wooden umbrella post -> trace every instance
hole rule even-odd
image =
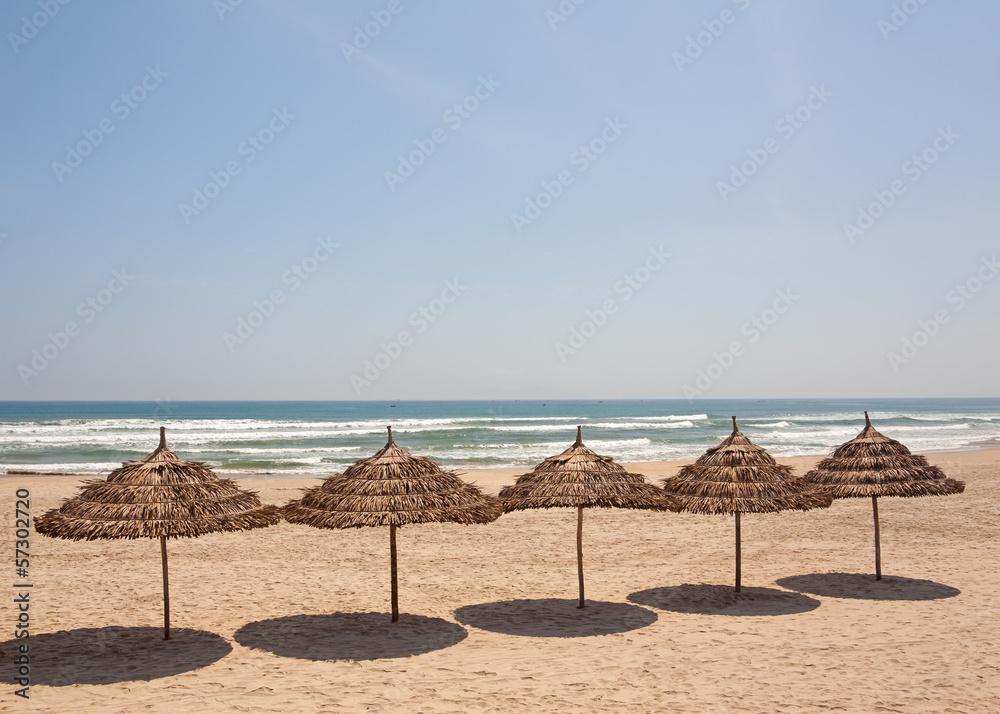
[[[262,504],[256,493],[242,489],[228,479],[222,480],[202,463],[183,461],[167,447],[164,427],[160,427],[158,448],[142,459],[126,462],[108,475],[107,479],[85,483],[77,496],[66,500],[62,505],[34,519],[36,533],[60,538],[94,540],[143,539],[143,549],[159,540],[163,591],[163,640],[171,640],[169,576],[167,540],[171,538],[196,537],[212,532],[255,529],[277,524],[281,519],[282,510],[276,506]]]
[[[877,496],[873,495],[872,498],[874,525],[875,549],[876,580],[882,580],[881,569],[880,544],[880,536],[879,519],[877,501]]]
[[[735,512],[735,564],[736,569],[735,590],[737,593],[741,592],[741,546],[740,511]]]
[[[396,534],[396,525],[390,523],[390,544],[391,566],[391,619],[393,623],[399,620],[398,603],[397,561]]]
[[[578,608],[585,608],[584,589],[584,577],[583,564],[582,541],[583,513],[583,507],[579,505],[578,510],[577,539],[578,573],[579,585],[579,601]]]
[[[164,600],[164,640],[170,640],[170,628],[169,626],[170,616],[168,570],[168,565],[166,545],[166,540],[165,536],[161,536],[160,538],[162,569]]]

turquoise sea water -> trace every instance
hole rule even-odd
[[[203,461],[222,472],[332,473],[384,446],[387,425],[392,425],[396,443],[417,455],[426,456],[453,470],[532,465],[565,449],[575,439],[575,427],[582,424],[585,443],[597,452],[625,462],[693,458],[720,442],[731,430],[730,416],[737,415],[742,432],[776,456],[825,454],[860,431],[867,408],[877,429],[918,452],[1000,446],[1000,399],[872,399],[868,400],[687,400],[358,402],[0,402],[0,470],[16,469],[76,473],[106,473],[126,461],[141,458],[157,446],[159,425],[167,426],[169,446],[183,459]]]

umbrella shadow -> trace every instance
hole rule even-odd
[[[400,614],[398,622],[392,622],[390,613],[362,612],[312,615],[302,614],[252,622],[240,628],[233,637],[241,646],[270,652],[278,656],[318,661],[335,660],[369,660],[407,657],[446,648],[457,644],[468,636],[467,631],[458,624],[439,618]]]
[[[549,598],[513,600],[464,606],[455,611],[455,617],[461,623],[485,630],[512,635],[538,637],[582,637],[629,632],[652,624],[659,618],[654,611],[631,604],[588,600],[584,609],[577,608],[578,600]]]
[[[792,576],[776,580],[777,584],[796,591],[834,598],[897,601],[909,600],[915,601],[941,599],[954,597],[962,593],[959,589],[929,580],[911,578],[896,576],[883,576],[882,580],[876,580],[874,574],[844,573],[823,573]]]
[[[777,616],[808,612],[819,607],[820,601],[796,592],[768,588],[744,587],[739,594],[730,585],[684,584],[676,586],[653,588],[633,593],[626,597],[629,601],[655,608],[679,613],[739,616]]]
[[[6,661],[0,674],[0,681],[12,684],[16,676],[12,662],[20,655],[19,646],[27,643],[31,685],[66,686],[77,684],[104,684],[159,679],[206,667],[228,655],[232,650],[232,645],[220,636],[206,631],[172,627],[170,640],[164,640],[162,627],[110,627],[84,628],[53,633],[33,634],[28,638],[7,640],[0,645]]]

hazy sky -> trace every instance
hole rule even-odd
[[[1000,396],[1000,281],[998,255],[1000,4],[983,1],[713,2],[346,2],[246,0],[129,3],[10,0],[0,7],[0,124],[0,399],[356,399]]]

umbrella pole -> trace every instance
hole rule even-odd
[[[397,559],[396,536],[396,526],[390,523],[390,544],[391,566],[391,619],[393,623],[399,620],[398,605]]]
[[[168,565],[166,545],[166,537],[161,535],[160,539],[164,600],[164,640],[170,640],[169,615],[169,593],[168,570]]]
[[[741,540],[740,511],[735,512],[735,552],[736,556],[735,561],[736,572],[735,589],[737,593],[741,592]]]
[[[880,538],[879,519],[877,501],[877,496],[873,495],[872,498],[874,525],[875,549],[876,580],[882,580],[881,569]]]
[[[578,566],[579,592],[579,603],[578,608],[584,608],[585,604],[584,595],[584,580],[583,563],[582,540],[583,514],[583,508],[581,505],[578,509],[577,546]]]

